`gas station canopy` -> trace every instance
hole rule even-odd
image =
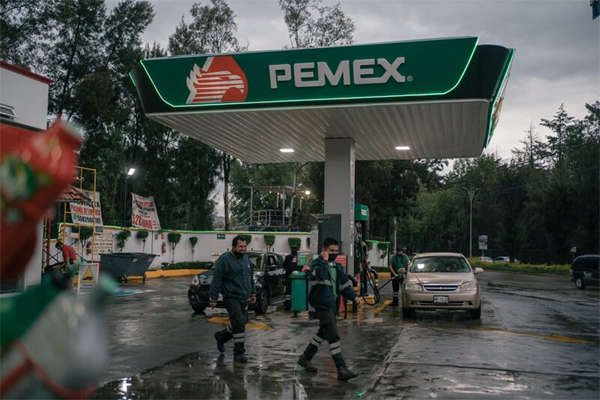
[[[472,157],[479,156],[489,141],[498,120],[514,50],[492,45],[479,45],[476,37],[459,38],[347,46],[326,48],[237,53],[224,55],[197,55],[143,60],[132,73],[145,112],[150,118],[244,161],[252,163],[271,163],[301,161],[323,161],[325,157],[324,140],[332,138],[350,138],[355,142],[357,160]]]

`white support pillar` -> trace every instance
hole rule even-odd
[[[348,255],[348,273],[354,274],[354,223],[355,165],[355,154],[354,141],[349,138],[341,138],[337,139],[325,139],[325,179],[324,185],[325,203],[324,210],[325,214],[341,214],[341,237],[343,254]]]

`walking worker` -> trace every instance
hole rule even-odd
[[[405,249],[402,247],[397,247],[396,252],[392,258],[392,262],[389,267],[392,278],[393,295],[393,299],[392,306],[398,306],[398,293],[401,286],[404,280],[403,274],[399,272],[400,268],[408,269],[409,260],[405,253]]]
[[[284,260],[283,266],[285,270],[286,274],[286,281],[285,302],[284,309],[288,312],[291,308],[291,292],[292,288],[291,281],[291,276],[293,272],[298,271],[298,247],[294,245],[295,246],[291,246],[291,253],[286,256]]]
[[[336,317],[339,309],[340,295],[352,300],[357,308],[360,306],[360,300],[354,292],[352,286],[340,264],[335,261],[339,253],[339,244],[337,240],[332,238],[326,238],[323,242],[322,251],[319,257],[310,263],[309,277],[310,281],[309,303],[315,308],[319,323],[319,330],[298,360],[298,364],[308,372],[317,372],[317,368],[312,365],[311,360],[317,352],[319,346],[325,339],[329,344],[330,352],[338,372],[338,380],[345,381],[356,377],[360,374],[348,368],[341,353],[340,341]]]
[[[253,306],[256,302],[256,293],[251,263],[246,253],[247,244],[244,238],[240,236],[235,236],[232,241],[232,247],[231,251],[220,256],[215,265],[215,271],[209,293],[210,299],[209,305],[213,308],[217,306],[219,294],[223,294],[223,301],[229,316],[230,323],[224,330],[216,332],[214,336],[217,342],[217,347],[221,354],[225,352],[225,344],[233,338],[234,344],[234,361],[247,363],[245,352],[245,326],[248,320],[248,302]]]

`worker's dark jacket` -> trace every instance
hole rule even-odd
[[[309,303],[316,309],[328,309],[336,312],[339,308],[339,296],[341,295],[348,299],[353,300],[357,297],[348,278],[341,265],[336,262],[337,280],[337,290],[338,298],[334,301],[333,296],[330,268],[327,261],[320,256],[314,260],[310,264],[309,278],[310,282]]]
[[[289,277],[294,271],[298,271],[298,266],[297,262],[298,258],[298,254],[297,252],[295,253],[291,253],[286,256],[284,260],[283,267],[284,267],[286,271],[286,275],[289,279]]]
[[[209,294],[211,301],[217,301],[220,293],[226,298],[232,298],[244,301],[248,301],[251,295],[256,293],[253,275],[252,265],[246,253],[238,259],[232,252],[228,252],[219,257],[215,265],[215,269]]]

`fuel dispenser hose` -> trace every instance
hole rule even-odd
[[[363,283],[361,278],[361,285],[358,289],[365,304],[370,306],[374,306],[378,304],[381,300],[381,296],[380,291],[382,289],[390,283],[393,279],[393,278],[385,283],[380,287],[378,287],[375,281],[375,275],[373,271],[369,268],[366,272],[366,286],[368,291],[369,285],[373,289],[374,299],[372,302],[367,296],[367,291],[362,291],[364,283]],[[361,271],[361,275],[363,274]]]

